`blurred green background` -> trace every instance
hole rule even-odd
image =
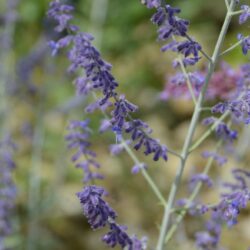
[[[64,139],[68,119],[84,119],[84,106],[87,101],[76,97],[72,82],[74,77],[66,73],[68,62],[64,52],[54,59],[50,56],[47,42],[54,37],[53,26],[45,17],[49,1],[41,0],[20,0],[16,12],[16,21],[13,25],[14,31],[11,37],[11,49],[2,53],[1,64],[7,64],[8,74],[7,84],[9,112],[8,119],[9,127],[18,146],[16,160],[18,167],[15,173],[15,177],[18,188],[17,208],[13,217],[14,235],[9,239],[9,243],[14,249],[37,250],[78,250],[107,249],[99,239],[105,231],[91,231],[82,213],[80,205],[75,195],[82,187],[82,172],[74,168],[70,160],[71,152],[67,151]],[[128,99],[140,107],[140,111],[136,115],[149,123],[154,130],[154,136],[173,149],[179,150],[183,142],[192,112],[192,103],[188,101],[175,101],[163,102],[159,100],[159,94],[163,90],[167,77],[175,72],[171,66],[172,54],[164,54],[160,52],[160,45],[156,40],[156,29],[149,20],[153,12],[141,5],[139,0],[76,0],[70,2],[76,7],[76,18],[74,22],[84,31],[94,34],[96,38],[95,44],[102,52],[104,58],[113,64],[113,73],[120,84],[120,93],[125,93]],[[92,140],[102,166],[101,172],[106,175],[106,180],[101,183],[110,193],[109,201],[118,213],[119,223],[127,225],[131,233],[135,233],[139,236],[145,235],[149,236],[149,247],[153,246],[157,238],[157,233],[163,211],[141,175],[132,176],[130,172],[133,164],[125,152],[120,157],[111,157],[107,146],[116,140],[110,132],[100,137],[97,131],[102,114],[91,115],[94,129]],[[191,20],[190,34],[203,45],[204,50],[211,54],[225,15],[224,1],[184,0],[168,1],[182,9],[182,17]],[[222,239],[222,245],[231,250],[240,250],[250,246],[250,209],[242,212],[241,221],[233,230],[225,228]],[[145,160],[149,166],[148,170],[166,196],[179,160],[170,155],[168,163],[162,161],[155,163],[139,154],[140,159]],[[203,218],[193,219],[187,216],[168,249],[194,249],[194,233],[203,229]],[[205,143],[197,154],[192,154],[188,163],[178,197],[187,195],[187,181],[193,169],[202,169],[205,163],[199,154],[202,150],[212,148],[214,144],[213,139]],[[235,17],[229,30],[224,46],[226,48],[235,43],[237,33],[249,34],[249,24],[240,27]],[[225,179],[230,178],[230,168],[235,166],[240,167],[250,161],[247,157],[241,162],[237,162],[232,158],[226,166],[219,168],[215,165],[212,173],[214,177],[221,175]],[[241,63],[246,62],[250,59],[243,56],[239,47],[224,59],[234,67]],[[218,190],[203,188],[202,193],[202,200],[211,203],[218,201]],[[0,2],[2,19],[6,13],[5,0]],[[205,129],[200,125],[196,137]],[[0,33],[4,31],[4,24],[0,22]],[[195,68],[203,68],[205,61]]]

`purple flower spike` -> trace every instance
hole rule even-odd
[[[247,55],[247,54],[250,49],[250,36],[246,37],[245,38],[242,34],[238,34],[237,38],[238,38],[239,41],[242,41],[241,45],[243,54],[246,55]]]
[[[126,232],[127,227],[121,226],[115,223],[110,223],[110,230],[107,234],[103,236],[102,240],[109,246],[113,248],[114,247],[117,245],[121,245],[119,246],[123,249],[126,247],[128,247],[128,249],[131,249],[133,242],[132,240]]]
[[[250,7],[247,5],[242,5],[241,8],[243,12],[239,17],[239,24],[242,24],[246,22],[250,17]]]
[[[89,119],[87,119],[83,121],[71,121],[69,125],[68,126],[68,130],[70,131],[65,137],[65,139],[68,143],[68,148],[76,150],[75,154],[72,156],[72,160],[77,168],[81,168],[82,169],[84,173],[84,177],[83,182],[85,183],[90,182],[96,179],[104,179],[103,175],[100,174],[92,171],[92,167],[96,169],[100,167],[99,163],[95,160],[96,156],[96,153],[91,150],[90,149],[91,144],[89,140],[91,129],[90,131],[89,124]],[[81,159],[83,156],[85,159]]]
[[[54,29],[58,32],[61,32],[67,29],[72,30],[72,29],[75,30],[75,27],[71,25],[69,25],[69,21],[74,17],[71,14],[71,13],[74,9],[73,7],[69,5],[65,5],[61,3],[60,2],[59,0],[55,0],[50,3],[50,8],[48,12],[47,13],[50,18],[52,18],[58,22],[58,26]]]
[[[102,188],[97,186],[85,186],[82,191],[77,193],[77,197],[79,198],[82,205],[84,215],[85,215],[88,220],[89,223],[93,229],[96,229],[104,227],[109,221],[109,219],[113,219],[113,220],[117,217],[116,213],[102,198],[106,191]]]

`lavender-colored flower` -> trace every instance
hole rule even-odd
[[[246,37],[245,38],[242,34],[238,34],[237,38],[238,38],[239,41],[241,41],[241,45],[243,54],[246,55],[247,55],[247,54],[250,49],[250,36]]]
[[[103,200],[103,197],[105,193],[104,189],[100,187],[91,185],[93,186],[88,186],[84,187],[82,191],[77,193],[77,197],[79,198],[82,205],[84,215],[85,215],[89,223],[93,229],[96,229],[104,227],[108,223],[110,219],[114,220],[117,216],[116,212],[111,208],[107,202]]]
[[[137,164],[133,166],[132,171],[131,169],[132,174],[136,174],[140,172],[142,169],[146,169],[147,167],[145,163],[139,163],[141,164]]]
[[[200,174],[196,174],[192,176],[189,182],[192,187],[193,187],[199,182],[201,182],[205,184],[209,187],[210,187],[214,184],[213,183],[209,176],[205,174],[201,173]]]
[[[131,250],[146,250],[147,246],[147,237],[144,236],[140,241],[137,237],[138,236],[133,235],[131,238],[133,242],[132,245]]]
[[[157,161],[161,158],[162,158],[167,161],[167,150],[166,146],[160,144],[158,140],[152,138],[148,135],[151,131],[151,130],[146,123],[145,123],[140,120],[134,120],[132,121],[127,123],[125,131],[128,133],[131,133],[131,139],[137,143],[134,146],[135,149],[138,150],[143,146],[145,150],[144,151],[144,155],[154,154],[153,160]],[[145,133],[143,129],[147,129]]]
[[[50,3],[50,7],[48,12],[47,13],[49,17],[57,21],[58,22],[58,26],[55,28],[57,32],[61,32],[67,29],[71,31],[75,31],[75,27],[69,24],[69,22],[73,17],[70,13],[74,10],[73,6],[69,5],[63,4],[58,0],[55,0]]]
[[[245,89],[236,100],[228,101],[224,103],[219,103],[213,107],[212,112],[216,113],[224,113],[227,109],[232,114],[235,119],[246,124],[249,124],[250,122],[250,91],[249,89]]]
[[[72,161],[75,162],[76,167],[82,169],[84,173],[84,177],[83,181],[86,183],[92,181],[96,179],[103,179],[103,176],[101,174],[93,172],[92,168],[98,169],[100,167],[99,163],[95,160],[96,156],[95,152],[91,151],[90,149],[91,143],[89,142],[90,130],[88,126],[89,126],[89,120],[86,120],[82,121],[71,121],[68,127],[69,132],[66,136],[65,138],[68,143],[68,148],[77,150],[76,152],[72,157]],[[80,160],[81,156],[82,157],[86,158],[84,160]]]
[[[179,199],[178,201],[177,199],[176,205],[182,208],[187,209],[189,214],[192,216],[199,216],[205,214],[209,210],[207,205],[201,204],[198,203],[193,201],[191,202],[187,199]]]
[[[133,104],[126,100],[124,95],[123,95],[118,98],[120,99],[115,102],[115,109],[112,111],[111,116],[112,114],[112,119],[111,121],[114,127],[122,131],[123,128],[126,121],[126,119],[130,114],[130,113],[134,112],[139,108]]]
[[[124,149],[125,148],[124,143],[127,143],[125,144],[129,145],[131,144],[131,140],[126,140],[126,141],[122,143],[119,143],[110,145],[110,147],[109,148],[112,155],[117,155],[121,153]]]
[[[91,111],[102,106],[108,106],[113,105],[114,109],[111,113],[112,117],[110,121],[112,129],[116,136],[116,141],[120,143],[124,127],[128,120],[130,124],[135,124],[130,114],[136,111],[138,107],[126,100],[124,95],[119,96],[116,90],[118,84],[113,76],[111,72],[112,66],[101,58],[99,51],[92,45],[93,38],[90,34],[79,32],[78,29],[74,29],[69,22],[72,18],[71,14],[72,8],[62,4],[57,0],[51,3],[48,15],[59,23],[59,28],[56,28],[57,33],[63,31],[64,29],[71,30],[71,36],[63,38],[56,43],[52,42],[51,44],[53,48],[52,53],[56,54],[59,48],[66,46],[70,43],[72,44],[69,54],[69,59],[71,62],[69,69],[70,72],[74,72],[79,69],[83,69],[85,73],[85,76],[79,76],[75,82],[77,91],[79,95],[83,94],[87,94],[91,91],[99,90],[102,94],[101,99],[87,108],[87,111]],[[138,132],[140,128],[136,127],[137,133],[143,134],[143,142],[145,142],[146,149],[145,154],[154,153],[154,160],[161,158],[167,159],[166,153],[167,151],[165,146],[160,145],[158,141],[146,136],[145,131]],[[179,12],[170,7],[166,7],[169,17],[173,22],[174,18],[173,13]],[[109,122],[103,124],[99,131],[103,132],[107,128],[109,128]],[[76,160],[82,154],[79,151],[75,156]],[[157,1],[148,1],[155,5]],[[175,21],[179,24],[179,19]],[[137,149],[141,148],[138,145]]]
[[[215,220],[218,219],[225,221],[229,227],[231,227],[236,224],[237,224],[237,220],[240,213],[241,209],[246,208],[247,205],[250,200],[250,190],[248,185],[247,184],[247,178],[249,181],[250,177],[250,172],[245,170],[240,169],[236,169],[234,170],[233,171],[233,176],[236,182],[235,183],[231,182],[224,183],[224,187],[228,188],[230,190],[227,192],[225,192],[221,194],[221,201],[213,208],[213,212],[212,215]]]
[[[216,248],[218,245],[220,239],[221,231],[221,227],[218,221],[211,220],[209,221],[208,221],[206,225],[206,230],[208,231],[204,231],[198,232],[195,234],[196,242],[197,247],[202,250],[209,250],[216,249]]]
[[[131,247],[133,243],[132,239],[129,236],[126,231],[128,229],[124,226],[121,226],[115,223],[110,223],[109,226],[110,226],[110,230],[107,234],[103,236],[102,240],[109,246],[113,248],[114,247],[117,245],[121,245],[119,246],[123,249],[126,247],[128,247],[128,249],[132,249]]]
[[[188,41],[184,41],[178,44],[177,48],[178,52],[182,53],[185,57],[187,57],[191,55],[193,55],[194,58],[198,58],[199,52],[201,49],[201,45],[194,41],[192,41],[186,40]]]
[[[215,152],[204,151],[202,154],[203,157],[206,158],[212,157],[220,166],[224,165],[227,161],[227,158],[218,154]]]
[[[112,128],[112,124],[110,120],[106,119],[103,119],[101,122],[99,129],[99,132],[102,133],[106,131],[111,129]]]
[[[241,9],[243,12],[239,17],[239,23],[242,24],[246,22],[250,17],[250,7],[247,5],[243,5],[242,4]]]
[[[141,3],[147,6],[147,8],[151,9],[152,8],[156,8],[160,7],[161,3],[161,0],[141,0]]]
[[[232,142],[233,140],[237,139],[238,132],[235,130],[231,130],[226,123],[222,122],[219,122],[215,129],[216,135],[220,138],[226,141]],[[218,119],[214,117],[208,117],[204,119],[202,123],[205,125],[210,125],[216,122],[218,122]]]

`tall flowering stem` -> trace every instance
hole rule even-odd
[[[193,137],[196,127],[198,123],[202,106],[207,88],[212,75],[214,71],[220,54],[220,50],[227,32],[230,23],[232,18],[232,13],[234,10],[237,1],[232,0],[226,14],[225,20],[223,25],[219,36],[212,56],[208,66],[208,72],[205,80],[205,84],[203,86],[200,94],[198,98],[192,118],[188,132],[184,144],[181,155],[182,155],[182,158],[169,194],[168,201],[165,207],[164,215],[162,221],[160,232],[157,245],[157,250],[163,250],[164,248],[166,234],[168,230],[170,219],[171,212],[177,192],[186,163],[189,153],[189,148],[192,142]]]

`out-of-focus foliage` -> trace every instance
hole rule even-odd
[[[45,18],[49,0],[20,0],[17,12],[18,16],[13,37],[13,47],[8,57],[12,57],[11,78],[7,85],[11,111],[9,115],[11,129],[18,146],[16,180],[18,188],[18,196],[16,214],[13,218],[15,233],[11,240],[16,249],[35,250],[61,250],[106,249],[102,243],[97,247],[102,232],[92,233],[82,215],[80,205],[75,195],[82,187],[81,171],[73,168],[64,140],[65,130],[68,120],[80,117],[84,118],[84,100],[75,97],[72,77],[66,71],[68,63],[63,52],[55,59],[50,56],[46,42],[54,38],[53,25]],[[105,58],[113,64],[113,72],[120,84],[120,92],[125,93],[128,99],[140,106],[138,117],[142,117],[155,129],[155,135],[172,148],[179,148],[184,139],[187,127],[187,121],[192,111],[192,105],[187,101],[179,102],[171,101],[167,103],[159,101],[159,93],[163,88],[167,76],[174,72],[171,63],[171,56],[160,53],[160,45],[156,40],[156,30],[149,19],[153,13],[141,5],[139,0],[76,0],[70,2],[76,6],[77,23],[83,31],[91,32],[99,38],[96,43],[101,49]],[[132,176],[130,172],[132,163],[125,153],[120,157],[111,157],[107,146],[115,140],[111,134],[100,137],[97,131],[98,127],[97,118],[92,116],[96,129],[93,134],[93,141],[102,163],[102,171],[107,177],[104,185],[111,195],[109,201],[119,214],[120,222],[126,224],[140,235],[149,235],[153,243],[157,233],[157,226],[153,222],[160,223],[162,207],[155,205],[155,198],[140,175]],[[191,20],[191,34],[204,46],[204,50],[211,53],[225,14],[224,1],[184,0],[169,1],[183,10],[183,17]],[[236,227],[236,231],[225,230],[223,241],[229,249],[240,249],[250,241],[248,210],[242,216],[242,222]],[[148,170],[158,181],[160,187],[167,191],[176,169],[177,160],[172,156],[167,164],[160,161]],[[201,220],[192,224],[187,217],[172,245],[172,249],[192,249],[194,233],[202,227]],[[193,166],[203,167],[204,161],[197,155],[190,158],[183,182],[184,186],[180,192],[180,198],[186,192],[185,183]],[[248,33],[249,30],[238,30],[236,17],[226,39],[225,48],[235,43],[237,32]],[[234,66],[243,61],[239,47],[233,51],[227,59]],[[204,190],[203,197],[212,201],[217,201],[216,192]],[[4,12],[4,1],[0,2],[0,29],[3,25],[2,19]],[[215,168],[213,175],[216,176],[216,172],[225,170]],[[103,5],[103,1],[107,11],[105,16]],[[145,159],[150,167],[152,161]],[[226,168],[237,163],[233,161]],[[250,160],[245,158],[246,164]],[[207,143],[206,148],[211,144]]]

